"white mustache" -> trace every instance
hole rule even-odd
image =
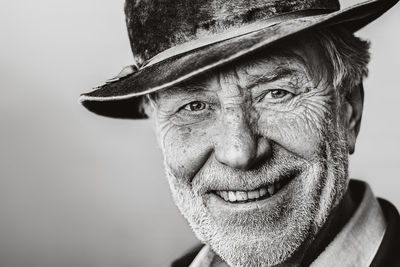
[[[263,186],[287,179],[296,175],[304,171],[308,165],[304,160],[285,153],[286,155],[279,156],[275,155],[257,168],[258,169],[244,170],[234,169],[220,163],[215,160],[209,161],[196,175],[192,181],[192,188],[194,192],[201,195],[210,191],[221,190],[240,190],[247,191],[254,190]]]

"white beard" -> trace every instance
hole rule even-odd
[[[321,147],[320,152],[311,160],[306,161],[288,152],[281,147],[274,145],[275,154],[269,162],[254,171],[239,171],[220,164],[214,160],[209,160],[197,174],[191,182],[183,177],[176,177],[166,163],[166,173],[175,203],[192,228],[198,239],[207,244],[227,263],[231,266],[272,266],[286,261],[293,256],[300,247],[313,239],[320,228],[325,222],[332,209],[338,204],[347,188],[348,182],[348,170],[347,145],[343,130],[330,126],[326,133],[325,142]],[[222,183],[229,184],[229,181],[222,181],[221,177],[240,177],[241,181],[257,184],[261,181],[265,182],[285,168],[289,169],[295,166],[301,166],[301,175],[295,178],[297,184],[296,191],[285,197],[284,205],[274,208],[270,213],[255,212],[249,216],[245,217],[234,214],[219,217],[210,213],[202,193],[205,187]],[[237,184],[239,178],[235,180]]]

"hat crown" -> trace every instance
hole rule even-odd
[[[340,6],[338,0],[126,0],[125,5],[125,11],[127,27],[132,50],[136,62],[139,66],[157,54],[171,47],[209,35],[221,33],[220,32],[252,23],[262,19],[267,19],[278,15],[295,11],[299,11],[313,9],[320,9],[339,10]]]

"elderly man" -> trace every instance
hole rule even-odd
[[[368,43],[356,37],[352,34],[378,17],[395,4],[398,0],[371,0],[341,11],[336,0],[277,1],[257,0],[207,0],[197,1],[127,0],[125,8],[128,28],[135,63],[125,69],[115,78],[91,92],[81,96],[82,104],[95,113],[116,118],[140,118],[149,117],[153,120],[156,135],[164,156],[166,175],[176,204],[204,246],[197,248],[175,262],[175,266],[400,266],[400,257],[395,250],[400,244],[400,218],[396,209],[387,201],[375,198],[367,184],[359,181],[350,181],[348,175],[348,155],[354,152],[363,109],[363,78],[367,75]]]

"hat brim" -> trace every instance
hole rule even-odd
[[[128,118],[135,119],[146,118],[146,115],[142,112],[140,102],[143,95],[170,87],[200,74],[238,59],[250,53],[254,52],[305,31],[319,27],[324,27],[336,25],[340,25],[350,31],[355,32],[380,16],[393,6],[399,0],[372,0],[352,6],[346,9],[326,14],[321,14],[321,10],[316,10],[314,15],[284,20],[264,28],[221,41],[206,45],[165,59],[115,81],[99,87],[91,92],[81,95],[80,102],[89,110],[100,115],[116,118]]]

